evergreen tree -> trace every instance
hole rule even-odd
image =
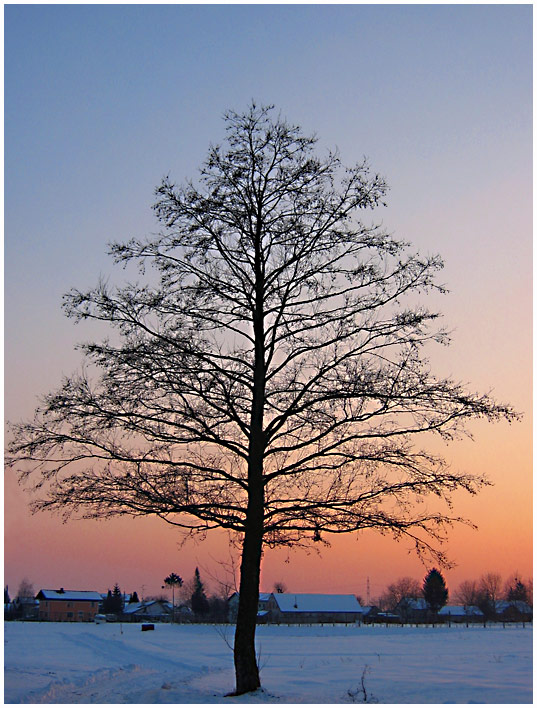
[[[528,591],[525,585],[519,578],[515,578],[513,585],[510,586],[507,593],[507,601],[520,601],[527,602],[528,598]]]
[[[129,604],[132,603],[138,603],[140,602],[136,591],[134,591],[131,595],[130,599],[129,600]]]
[[[427,575],[424,580],[423,587],[423,596],[430,608],[436,613],[447,603],[448,597],[448,590],[442,575],[437,569],[433,568]]]
[[[191,603],[192,611],[197,615],[206,615],[209,610],[209,604],[205,592],[203,584],[200,577],[199,569],[196,566],[194,578],[194,590],[191,599]]]
[[[104,599],[103,604],[103,610],[105,614],[109,614],[113,612],[113,604],[112,591],[108,588],[107,597]]]
[[[120,589],[117,583],[116,583],[112,592],[113,606],[114,609],[111,611],[115,614],[119,614],[123,611],[124,603],[123,597]]]
[[[8,586],[7,585],[4,589],[4,603],[5,605],[10,603],[10,598],[8,588]]]
[[[106,598],[103,603],[103,609],[106,614],[120,614],[123,610],[124,603],[122,594],[120,589],[117,583],[116,583],[112,592],[109,588]]]

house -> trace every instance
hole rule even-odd
[[[272,593],[267,593],[259,592],[258,609],[258,622],[266,622],[268,618],[268,603]],[[235,622],[237,618],[239,599],[239,592],[234,592],[228,599],[228,622]]]
[[[405,597],[400,600],[395,608],[395,612],[403,622],[415,622],[426,621],[430,612],[429,607],[424,598],[417,598]]]
[[[152,600],[136,603],[130,603],[124,607],[122,615],[123,618],[130,621],[141,621],[145,620],[162,621],[170,621],[172,612],[172,606],[169,602],[158,600]]]
[[[99,606],[101,599],[100,593],[92,591],[74,591],[61,589],[55,590],[41,589],[35,598],[39,601],[39,620],[50,621],[92,621],[99,610]]]
[[[272,593],[264,593],[260,592],[259,595],[258,606],[258,610],[259,612],[263,612],[268,610],[268,604]]]
[[[452,622],[470,622],[483,621],[484,615],[482,611],[475,605],[446,605],[440,609],[437,616]]]
[[[361,621],[362,609],[355,595],[278,593],[272,593],[267,604],[269,622],[302,623],[345,623]]]
[[[233,594],[229,597],[227,601],[228,611],[228,622],[235,622],[237,617],[238,608],[239,600],[239,592],[233,592]]]
[[[496,602],[496,617],[501,621],[532,621],[532,609],[526,602],[519,600],[512,600],[510,601],[500,601]]]
[[[361,619],[366,623],[370,623],[375,621],[380,612],[380,608],[374,604],[370,606],[361,606],[362,614]]]

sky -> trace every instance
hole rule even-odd
[[[92,327],[74,324],[63,316],[60,298],[72,287],[91,287],[102,276],[120,284],[123,275],[106,254],[108,242],[153,234],[158,228],[151,209],[155,188],[168,173],[177,183],[195,177],[209,146],[224,139],[223,112],[246,109],[252,100],[275,104],[287,119],[318,135],[320,152],[337,146],[346,165],[366,157],[389,184],[388,207],[374,215],[388,230],[425,253],[441,253],[446,264],[442,277],[450,292],[437,303],[452,334],[452,346],[430,353],[434,370],[509,404],[525,415],[521,423],[472,424],[473,439],[454,443],[443,451],[454,468],[488,475],[494,484],[475,497],[456,495],[455,510],[479,526],[453,528],[445,550],[456,565],[445,573],[449,588],[487,572],[528,577],[532,572],[531,350],[532,262],[532,6],[525,5],[5,5],[5,275],[4,415],[9,422],[31,418],[39,399],[82,363],[75,343],[92,338]],[[227,536],[216,532],[201,543],[181,544],[176,532],[159,520],[69,521],[28,511],[28,497],[9,470],[5,474],[4,581],[14,593],[25,576],[35,587],[105,590],[117,582],[126,592],[159,593],[164,578],[172,571],[188,579],[197,565],[212,589],[225,577],[230,554]],[[339,539],[321,553],[266,551],[262,568],[262,590],[270,591],[277,580],[296,592],[351,592],[374,597],[396,578],[409,575],[421,580],[428,569],[403,545],[371,531]]]

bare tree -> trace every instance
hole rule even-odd
[[[344,170],[336,153],[320,158],[314,152],[316,140],[274,115],[271,108],[251,106],[244,114],[227,113],[227,143],[210,149],[198,183],[177,187],[167,178],[158,189],[155,210],[163,231],[151,239],[112,245],[111,252],[118,262],[154,269],[153,285],[130,283],[116,290],[103,283],[88,292],[72,291],[65,299],[66,314],[76,320],[99,320],[113,326],[117,336],[101,343],[83,344],[87,367],[45,398],[32,421],[14,427],[9,455],[23,478],[35,471],[41,496],[33,508],[80,512],[84,517],[155,514],[189,533],[220,527],[236,533],[242,544],[240,594],[234,650],[237,695],[261,686],[254,648],[262,546],[297,545],[323,541],[326,535],[374,528],[412,541],[419,553],[430,552],[438,563],[445,559],[437,547],[447,524],[459,519],[441,511],[427,511],[415,502],[431,495],[444,500],[461,487],[473,494],[486,480],[450,470],[442,459],[412,445],[414,437],[433,432],[447,440],[458,437],[470,418],[514,419],[514,412],[485,396],[468,393],[457,382],[432,376],[423,348],[430,342],[447,342],[446,333],[437,327],[438,314],[416,304],[416,296],[443,290],[434,280],[443,263],[437,255],[422,257],[379,228],[357,220],[358,212],[382,205],[388,187],[364,162]]]
[[[393,611],[403,598],[410,598],[415,599],[422,596],[422,589],[418,581],[410,577],[402,577],[387,587],[386,591],[379,599],[379,606],[383,609]]]
[[[496,604],[501,597],[502,585],[502,579],[500,575],[491,571],[481,576],[478,587],[478,605],[487,617],[495,615],[496,611]]]
[[[32,584],[26,576],[21,581],[18,590],[17,594],[17,598],[21,600],[24,599],[33,599],[35,594],[34,590],[33,583]]]
[[[476,581],[468,580],[461,582],[455,594],[456,599],[464,606],[472,606],[478,604],[479,598],[478,587]]]

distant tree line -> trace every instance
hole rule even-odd
[[[467,607],[476,606],[482,611],[486,618],[492,618],[496,612],[496,604],[503,600],[510,602],[515,601],[521,601],[533,608],[533,584],[531,578],[523,581],[517,573],[512,574],[507,580],[503,581],[500,574],[491,572],[485,573],[477,580],[466,580],[462,582],[451,596],[441,573],[434,569],[429,572],[421,585],[416,579],[407,576],[403,577],[388,585],[384,593],[372,602],[382,611],[393,612],[404,598],[416,599],[424,598],[432,610],[438,611],[451,599],[451,604],[459,604]]]

